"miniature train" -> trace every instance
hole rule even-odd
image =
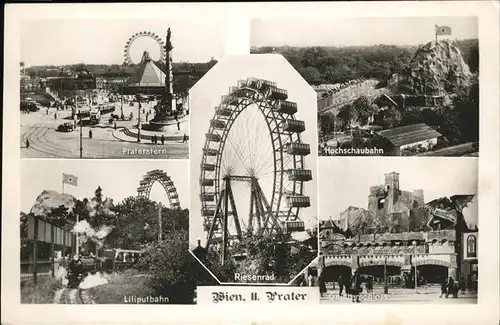
[[[68,268],[67,281],[68,279],[68,287],[73,288],[77,288],[81,282],[87,275],[99,272],[104,272],[109,273],[126,269],[131,268],[138,260],[144,252],[136,250],[129,250],[115,249],[113,250],[105,250],[101,252],[102,256],[98,257],[82,256],[80,260],[83,266],[80,274],[74,274],[70,268]]]

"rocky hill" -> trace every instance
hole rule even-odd
[[[68,208],[68,211],[72,211],[75,205],[76,198],[71,195],[67,194],[60,193],[55,191],[44,190],[37,198],[34,204],[31,209],[31,213],[37,216],[45,216],[49,214],[53,209],[57,208],[62,205]]]
[[[402,90],[409,94],[422,95],[420,94],[433,95],[443,95],[449,93],[453,93],[457,87],[467,87],[471,80],[472,74],[468,66],[465,62],[461,52],[451,41],[445,40],[441,40],[437,42],[430,42],[418,48],[409,63],[406,69],[401,73],[399,85]]]

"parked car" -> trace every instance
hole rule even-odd
[[[72,132],[74,129],[74,124],[70,122],[66,122],[58,126],[57,131],[62,132]]]

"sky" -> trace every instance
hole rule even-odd
[[[353,158],[319,158],[318,167],[318,172],[320,176],[319,185],[319,220],[340,219],[340,213],[351,206],[367,209],[368,203],[369,187],[384,183],[384,173],[399,172],[400,190],[411,191],[418,189],[424,190],[424,201],[428,202],[441,197],[448,197],[459,194],[477,194],[478,180],[478,160],[474,158],[447,158],[443,157],[435,158],[426,157],[422,158],[413,157],[409,158],[400,157],[396,158],[363,158],[359,157]],[[476,226],[478,218],[477,196],[473,201],[463,212],[466,220]]]
[[[71,174],[78,177],[78,186],[65,184],[64,189],[65,193],[70,194],[80,199],[93,197],[97,187],[101,185],[103,196],[112,198],[116,202],[121,202],[124,198],[137,195],[137,188],[144,175],[150,170],[159,169],[164,171],[171,177],[178,192],[181,208],[189,208],[189,189],[187,167],[188,169],[188,160],[151,160],[147,161],[139,160],[46,160],[38,159],[36,160],[21,160],[21,211],[29,212],[39,194],[44,190],[50,190],[62,192],[62,173]],[[156,182],[152,187],[150,199],[162,203],[168,207],[168,200],[162,186]]]
[[[293,18],[259,19],[252,20],[251,33],[251,46],[258,46],[359,46],[380,44],[393,45],[413,45],[424,44],[435,39],[435,25],[443,25],[451,27],[452,33],[451,38],[458,39],[467,39],[478,38],[478,30],[477,17],[423,17],[387,18],[383,17],[363,18],[313,18]]]
[[[32,20],[24,21],[21,26],[21,59],[27,66],[40,65],[63,65],[80,63],[93,64],[123,64],[124,50],[127,41],[133,34],[143,31],[149,31],[158,34],[165,43],[167,28],[171,27],[173,50],[173,62],[208,62],[212,57],[217,59],[222,56],[224,48],[224,23],[213,19],[201,19],[186,21],[176,20],[138,20],[102,19],[98,20],[82,19],[68,19],[66,20]],[[146,41],[142,39],[131,46],[136,60],[140,60],[140,56],[144,50],[150,51],[154,60],[156,58],[154,54],[159,52],[153,41]]]
[[[206,238],[202,225],[200,194],[200,186],[198,181],[201,173],[200,166],[202,159],[202,149],[205,143],[205,135],[208,131],[210,120],[214,114],[214,107],[221,103],[221,95],[227,95],[231,86],[236,86],[239,80],[251,77],[260,78],[276,82],[279,87],[288,90],[288,100],[297,103],[298,111],[294,116],[298,119],[306,122],[306,130],[301,134],[303,142],[310,144],[311,152],[305,159],[305,168],[312,170],[313,180],[306,183],[306,193],[311,197],[311,206],[301,210],[300,217],[305,223],[306,228],[310,229],[317,226],[317,206],[316,202],[317,194],[317,168],[316,160],[317,150],[316,93],[282,56],[269,54],[270,55],[249,55],[225,57],[197,83],[190,89],[190,114],[197,117],[190,119],[190,130],[199,130],[190,134],[190,153],[191,201],[190,243],[195,245],[199,238],[203,243]],[[231,150],[242,150],[241,156],[246,157],[253,149],[257,155],[262,155],[262,161],[272,162],[272,153],[264,150],[269,147],[271,139],[263,117],[245,113],[257,109],[253,105],[248,108],[237,118],[228,138],[235,136],[234,141],[227,141],[224,151]],[[238,213],[248,219],[249,203],[249,190],[238,188],[239,192],[234,194],[239,201],[237,205]],[[268,178],[259,183],[269,201],[272,185]],[[253,140],[255,146],[248,147],[246,139]],[[237,164],[236,169],[241,163],[235,158]],[[242,205],[243,212],[240,212],[239,204]],[[242,141],[236,142],[238,136]],[[246,119],[251,116],[256,119]],[[247,198],[248,204],[244,205]]]

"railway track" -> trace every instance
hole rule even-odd
[[[95,304],[94,300],[90,296],[85,289],[67,288],[63,288],[56,292],[54,299],[54,304]]]

